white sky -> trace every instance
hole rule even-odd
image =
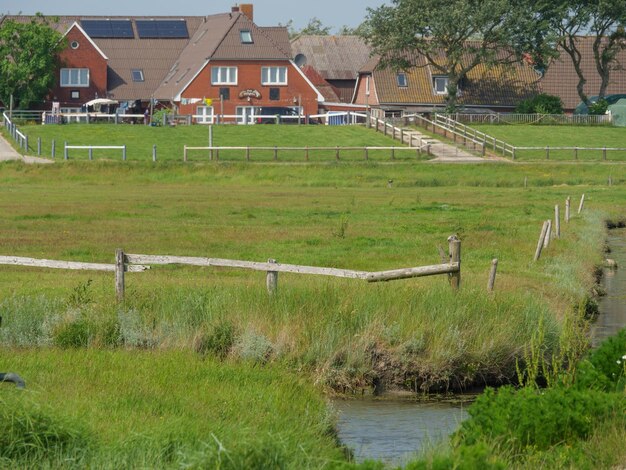
[[[39,11],[45,15],[148,15],[174,15],[187,16],[204,15],[227,12],[236,4],[238,0],[185,0],[181,1],[131,0],[0,0],[0,13],[21,14],[33,14]],[[251,0],[238,3],[254,3],[255,22],[261,26],[272,26],[286,23],[292,18],[295,28],[301,28],[313,17],[319,18],[325,26],[332,26],[334,31],[345,25],[353,27],[361,23],[365,16],[367,7],[375,8],[384,4],[385,0]]]

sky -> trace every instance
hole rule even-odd
[[[0,13],[19,14],[33,14],[39,11],[45,15],[105,15],[117,16],[121,15],[166,16],[194,16],[227,12],[239,1],[235,0],[186,0],[180,1],[136,0],[0,0]],[[361,23],[365,16],[367,7],[375,8],[385,4],[384,0],[250,0],[241,3],[254,3],[254,21],[260,26],[273,26],[293,20],[294,27],[298,29],[306,25],[311,18],[318,17],[325,26],[332,26],[335,33],[342,25],[354,27]]]

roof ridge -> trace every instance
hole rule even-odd
[[[231,25],[227,28],[222,36],[222,38],[218,41],[216,45],[207,57],[210,59],[220,47],[223,43],[228,35],[231,31],[235,25],[243,15],[243,13],[239,12],[234,19],[232,13],[230,13],[231,17]],[[225,15],[229,13],[225,13],[219,15]],[[220,16],[218,15],[209,15],[212,16]]]

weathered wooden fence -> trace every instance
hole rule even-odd
[[[267,263],[259,262],[212,258],[133,254],[127,254],[121,249],[116,250],[115,264],[88,263],[6,256],[0,256],[0,265],[8,265],[58,269],[115,272],[115,288],[118,301],[123,301],[125,294],[125,273],[130,272],[136,273],[145,271],[154,265],[169,265],[174,264],[205,267],[235,268],[266,272],[266,283],[269,294],[274,294],[278,286],[278,272],[286,273],[327,276],[363,280],[370,283],[447,274],[453,289],[458,291],[461,281],[461,241],[454,235],[448,238],[449,246],[448,262],[433,265],[372,272],[322,267],[282,264],[270,259]]]

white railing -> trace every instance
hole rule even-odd
[[[17,126],[14,121],[10,119],[6,112],[3,112],[3,116],[4,126],[7,130],[7,131],[16,142],[20,148],[25,152],[28,150],[28,136],[19,130]]]
[[[120,146],[110,146],[78,145],[69,145],[65,141],[64,148],[64,159],[69,161],[69,149],[84,149],[88,150],[89,160],[93,160],[93,149],[112,150],[122,150],[122,160],[126,161],[127,157],[126,152],[126,145]]]
[[[612,123],[612,118],[610,114],[602,115],[597,115],[533,114],[501,113],[480,114],[460,113],[455,113],[447,116],[459,122],[473,124],[531,124],[554,125],[606,125]]]

